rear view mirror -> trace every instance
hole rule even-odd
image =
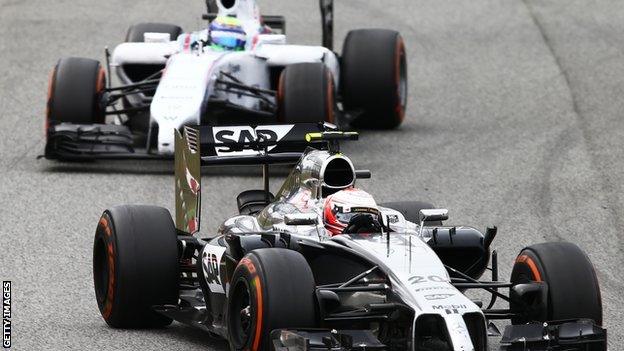
[[[285,215],[284,219],[285,225],[316,225],[318,222],[318,216],[314,213],[295,213],[293,214],[289,214]]]
[[[421,209],[419,212],[419,219],[421,223],[425,221],[443,221],[448,219],[448,210],[446,209]]]

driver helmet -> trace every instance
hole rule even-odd
[[[236,51],[240,51],[244,50],[246,42],[246,35],[241,22],[238,18],[231,16],[219,16],[211,22],[209,27],[211,42],[211,48],[219,50]]]
[[[371,218],[374,222],[379,222],[380,213],[376,203],[372,196],[365,191],[355,188],[349,188],[337,192],[327,197],[325,201],[323,215],[325,227],[332,235],[338,235],[343,233],[354,217],[359,216],[366,216]]]

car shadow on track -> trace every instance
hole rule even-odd
[[[166,328],[157,330],[150,330],[140,331],[147,335],[152,333],[161,336],[166,336],[178,340],[186,345],[193,344],[203,349],[214,350],[227,350],[228,346],[227,341],[216,336],[212,336],[206,332],[187,326],[174,322],[172,325]]]

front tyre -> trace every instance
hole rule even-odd
[[[404,119],[407,100],[407,64],[404,41],[397,31],[378,29],[360,29],[349,32],[344,42],[341,65],[341,88],[343,99],[344,110],[354,114],[353,126],[375,129],[389,129],[398,127]]]
[[[282,72],[280,77],[278,89],[278,121],[284,123],[304,123],[327,122],[334,123],[335,101],[335,93],[333,76],[328,68],[322,63],[300,63],[287,66]]]
[[[602,325],[602,306],[601,295],[597,277],[594,268],[587,255],[575,244],[564,242],[552,242],[532,245],[522,250],[518,256],[513,267],[510,281],[514,284],[521,284],[533,282],[543,282],[547,283],[548,296],[547,307],[540,312],[539,322],[570,319],[591,319],[598,325]],[[517,318],[511,321],[515,324],[530,322],[521,318]],[[517,308],[512,305],[512,309]]]
[[[239,263],[233,274],[228,298],[229,304],[228,309],[227,322],[230,350],[271,350],[270,332],[276,329],[289,328],[313,328],[318,326],[315,293],[315,281],[308,263],[302,255],[295,251],[284,249],[269,248],[254,250],[245,256]]]
[[[59,60],[51,75],[49,83],[46,117],[46,125],[53,123],[69,123],[82,124],[105,123],[105,107],[102,101],[106,84],[106,77],[105,72],[98,61],[86,58],[69,57]]]
[[[153,305],[177,304],[179,271],[176,233],[173,222],[167,209],[150,206],[117,206],[105,211],[99,221],[94,240],[93,259],[93,269],[95,293],[100,312],[107,324],[115,328],[138,328],[161,327],[171,324],[172,320],[151,310]]]

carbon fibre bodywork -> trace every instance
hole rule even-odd
[[[157,307],[157,311],[177,320],[228,338],[227,317],[229,283],[239,262],[255,250],[265,248],[294,250],[302,254],[313,272],[321,329],[309,330],[284,329],[272,331],[274,350],[488,350],[488,335],[492,333],[490,320],[511,318],[516,311],[491,309],[496,297],[510,300],[497,289],[511,288],[512,284],[498,281],[496,253],[492,254],[490,247],[496,233],[495,227],[482,232],[472,227],[438,225],[430,226],[409,221],[400,211],[380,206],[383,230],[376,233],[331,235],[323,225],[323,204],[328,192],[354,187],[358,173],[350,160],[331,147],[321,150],[309,148],[300,158],[274,198],[267,196],[264,208],[256,213],[238,215],[223,221],[213,239],[202,240],[190,235],[187,216],[178,224],[181,261],[197,259],[197,275],[182,275],[188,286],[181,292],[181,305]],[[503,339],[505,350],[582,350],[605,350],[606,331],[592,322],[583,320],[564,323],[514,325],[507,328]],[[199,158],[200,165],[189,165],[186,156],[179,165],[194,170],[219,162],[236,163],[250,158],[219,156]],[[199,139],[207,142],[199,130],[188,130],[184,135],[178,135],[181,145],[201,155]],[[481,301],[469,299],[465,294],[466,290],[480,288],[492,293],[493,299],[486,308]],[[334,183],[330,189],[325,180],[327,171],[336,171],[336,160],[341,160],[342,184]],[[477,281],[489,267],[493,272],[493,281]],[[263,158],[264,151],[256,149],[257,164],[268,164],[272,161]],[[320,140],[336,139],[338,134],[324,136],[321,132]],[[178,176],[176,182],[186,182],[189,176]],[[191,171],[191,179],[199,179],[201,174]],[[187,150],[178,150],[177,157],[182,157]],[[579,331],[581,336],[573,337]]]

